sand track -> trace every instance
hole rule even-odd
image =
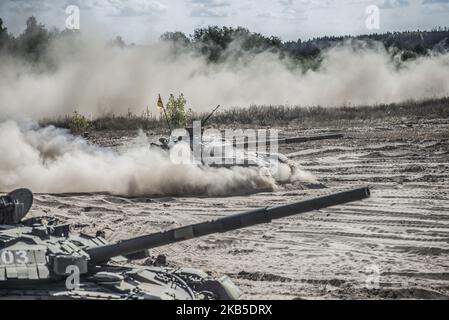
[[[36,195],[36,204],[32,212],[34,216],[54,216],[62,221],[74,223],[75,230],[93,233],[99,229],[105,230],[108,240],[112,241],[205,220],[255,208],[286,203],[366,184],[372,186],[372,197],[368,200],[288,218],[248,229],[210,236],[153,250],[154,255],[164,253],[172,263],[200,268],[215,275],[228,274],[243,290],[245,299],[284,298],[449,298],[449,122],[445,119],[430,120],[400,121],[343,129],[348,138],[338,140],[309,142],[304,144],[290,145],[280,150],[289,154],[305,169],[315,174],[327,189],[309,189],[299,186],[285,186],[274,192],[223,198],[172,198],[152,199],[143,197],[132,199],[102,194],[82,195]],[[281,128],[286,135],[313,133],[320,131]],[[379,273],[379,288],[366,288],[369,279]]]

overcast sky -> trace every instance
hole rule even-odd
[[[157,37],[165,31],[182,31],[189,35],[195,28],[211,25],[244,26],[254,31],[269,35],[276,35],[285,40],[307,39],[315,36],[351,34],[361,34],[375,32],[427,29],[439,26],[449,26],[449,0],[271,0],[95,0],[0,0],[0,15],[10,32],[17,34],[24,29],[26,18],[32,15],[49,27],[64,29],[66,17],[65,10],[68,5],[77,5],[80,10],[80,27],[83,32],[97,31],[101,30],[111,36],[120,35],[128,42],[140,43]],[[370,5],[377,5],[380,10],[380,30],[370,30],[366,28],[366,8]]]

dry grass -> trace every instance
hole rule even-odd
[[[130,113],[127,115],[120,115],[108,114],[92,120],[90,123],[90,130],[96,131],[109,130],[135,130],[139,129],[148,130],[155,128],[161,128],[166,126],[166,122],[153,116],[138,116]],[[44,119],[39,122],[42,126],[49,125],[53,125],[57,127],[70,129],[70,124],[72,121],[72,116],[65,116],[54,119]]]
[[[294,106],[252,106],[248,108],[234,108],[217,112],[207,124],[219,126],[248,125],[265,126],[294,125],[311,127],[334,126],[345,126],[361,122],[374,121],[397,118],[449,118],[449,97],[438,99],[431,99],[423,101],[412,101],[394,104],[381,104],[373,106],[349,106],[329,108],[317,106],[310,107]],[[149,115],[138,116],[129,112],[123,116],[108,115],[92,120],[91,130],[97,131],[106,130],[134,130],[141,129],[145,130],[166,129],[166,123],[164,119]],[[54,119],[47,119],[40,121],[42,125],[53,125],[64,128],[69,128],[71,116]],[[201,119],[208,113],[195,113],[192,118]]]
[[[213,123],[226,125],[235,124],[272,125],[305,124],[314,124],[319,126],[325,124],[334,124],[351,122],[380,120],[394,118],[421,118],[442,118],[449,117],[449,97],[447,98],[426,100],[424,101],[413,101],[396,104],[381,104],[373,106],[349,106],[329,108],[317,106],[311,107],[289,106],[252,106],[248,108],[236,108],[219,113],[214,116]]]

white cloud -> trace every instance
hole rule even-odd
[[[390,9],[393,8],[405,7],[410,5],[409,1],[405,0],[385,0],[381,2],[380,8]]]
[[[222,17],[226,17],[229,15],[226,11],[209,8],[200,7],[196,7],[191,10],[191,14],[189,14],[193,17],[212,18]]]
[[[0,16],[10,31],[16,34],[24,30],[26,17],[34,14],[38,20],[50,27],[54,26],[64,29],[65,7],[70,4],[77,4],[81,10],[81,29],[98,31],[98,28],[112,36],[121,35],[126,41],[142,42],[149,38],[155,38],[165,31],[180,30],[190,35],[196,27],[211,25],[243,26],[266,35],[276,35],[285,40],[305,39],[322,35],[358,34],[370,32],[364,27],[366,5],[377,4],[386,10],[381,10],[381,32],[388,31],[420,29],[428,29],[438,26],[448,26],[449,0],[278,0],[61,0],[57,1],[43,0],[0,0]]]
[[[199,6],[208,7],[226,7],[231,5],[231,2],[228,0],[191,0],[192,4],[201,5]]]
[[[129,0],[125,1],[113,0],[79,0],[79,3],[82,8],[86,10],[91,10],[95,11],[99,14],[105,15],[122,16],[140,16],[164,13],[167,11],[167,6],[155,0]]]
[[[230,15],[229,7],[231,7],[231,2],[228,0],[191,0],[192,10],[191,8],[190,14],[192,17],[211,18],[217,18],[226,17]]]

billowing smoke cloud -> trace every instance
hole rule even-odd
[[[317,70],[303,70],[299,68],[290,68],[274,54],[266,53],[258,54],[252,59],[231,59],[221,64],[208,64],[204,58],[188,53],[174,53],[171,44],[164,43],[126,48],[110,47],[102,40],[85,36],[74,43],[63,38],[53,41],[49,56],[56,66],[50,70],[32,68],[27,64],[12,57],[3,57],[0,66],[0,110],[2,115],[20,113],[34,118],[51,117],[68,114],[76,109],[84,114],[94,116],[109,112],[125,114],[129,109],[139,114],[148,106],[156,113],[155,104],[158,92],[165,97],[170,93],[184,93],[192,110],[205,111],[218,104],[225,106],[248,106],[252,104],[275,104],[336,106],[347,104],[354,105],[396,102],[412,99],[449,96],[449,53],[420,58],[402,64],[399,68],[388,52],[381,48],[355,50],[350,45],[331,49],[323,54],[322,62]]]
[[[81,138],[72,136],[66,131],[52,127],[40,128],[34,124],[13,121],[8,119],[55,117],[77,110],[86,115],[97,116],[109,112],[122,114],[130,110],[138,114],[148,106],[156,112],[154,104],[158,94],[184,93],[191,107],[197,111],[204,111],[217,104],[225,106],[247,106],[251,104],[274,104],[338,106],[345,104],[365,104],[384,103],[449,95],[449,53],[424,57],[398,65],[383,48],[368,49],[345,46],[331,49],[324,54],[317,70],[303,70],[299,68],[290,68],[274,54],[266,53],[259,54],[250,59],[230,59],[220,64],[208,64],[202,57],[189,53],[175,53],[171,45],[164,43],[122,49],[107,45],[105,41],[84,36],[73,42],[63,38],[53,41],[49,55],[52,67],[34,66],[12,56],[1,56],[0,68],[0,191],[7,191],[17,187],[30,187],[36,192],[106,192],[125,195],[203,195],[214,196],[235,194],[276,187],[275,179],[252,168],[219,169],[172,163],[164,153],[144,147],[133,147],[119,153],[92,145]],[[309,173],[285,165],[279,167],[277,174],[280,181],[305,181],[312,182],[316,179]]]
[[[9,120],[0,123],[0,147],[2,151],[0,159],[0,191],[8,191],[18,187],[30,187],[34,192],[53,193],[76,192],[106,192],[114,194],[133,196],[144,195],[172,195],[177,196],[188,195],[221,196],[246,193],[275,188],[275,182],[270,176],[262,175],[257,169],[237,167],[231,169],[202,167],[191,164],[176,164],[170,160],[168,155],[164,152],[149,148],[146,135],[138,136],[140,142],[120,153],[112,150],[92,145],[81,138],[70,135],[66,130],[51,127],[40,128],[34,124],[24,123]]]

